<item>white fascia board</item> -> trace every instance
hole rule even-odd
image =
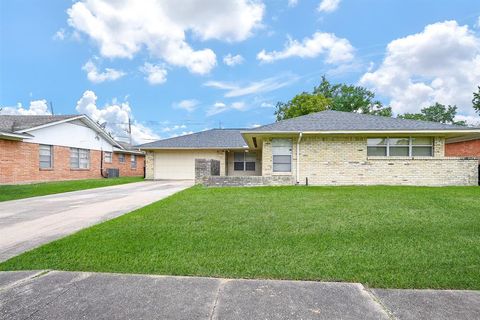
[[[244,150],[249,149],[248,145],[243,147],[139,147],[139,149],[144,150]]]
[[[75,117],[52,122],[42,125],[26,129],[18,130],[14,132],[18,133],[22,133],[36,130],[52,126],[71,121],[81,119],[87,116],[84,115],[80,115]]]
[[[245,131],[241,132],[242,135],[246,134],[250,135],[259,134],[265,135],[266,134],[287,134],[298,135],[300,132],[304,134],[399,134],[444,134],[451,133],[460,134],[465,133],[469,134],[474,133],[480,133],[480,129],[466,129],[464,130],[362,130],[354,131],[350,130],[336,131],[280,131]]]
[[[0,138],[4,138],[3,137],[10,140],[19,140],[28,139],[29,137],[29,136],[21,134],[13,133],[0,132]]]

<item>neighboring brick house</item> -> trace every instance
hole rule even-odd
[[[0,115],[0,184],[10,184],[62,180],[69,180],[106,177],[108,168],[115,168],[119,169],[120,176],[144,176],[144,154],[140,151],[114,140],[104,129],[85,115],[38,116],[22,115]]]
[[[476,135],[478,136],[456,138],[448,139],[445,146],[445,156],[461,156],[478,157],[480,160],[480,135]]]
[[[139,146],[146,154],[146,179],[196,179],[195,159],[213,160],[212,165],[220,165],[219,176],[198,180],[213,185],[300,184],[329,185],[450,185],[478,185],[478,160],[464,157],[445,157],[445,140],[462,136],[469,136],[480,133],[480,128],[474,128],[436,123],[334,111],[324,111],[282,121],[252,129],[215,129],[149,143]],[[202,167],[209,168],[209,164],[202,163]]]

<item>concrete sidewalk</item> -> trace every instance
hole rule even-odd
[[[23,272],[0,272],[0,319],[7,319],[345,319],[480,319],[480,291],[457,291],[368,289],[358,283],[331,283],[323,282],[221,279],[212,278],[109,274],[99,273],[29,271]]]
[[[87,227],[129,212],[164,198],[193,185],[193,181],[146,181],[140,182],[57,194],[11,201],[0,202],[0,262],[26,251]]]

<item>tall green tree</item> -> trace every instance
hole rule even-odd
[[[303,92],[287,102],[277,102],[275,114],[278,121],[325,110],[332,110],[350,112],[356,112],[392,117],[392,112],[391,108],[383,106],[375,97],[374,93],[363,87],[343,84],[331,84],[323,75],[320,85],[314,88],[312,93]]]
[[[320,94],[332,100],[329,110],[332,110],[348,112],[360,112],[366,114],[380,115],[390,117],[392,116],[392,111],[390,107],[384,107],[381,102],[375,99],[375,94],[371,91],[364,87],[344,84],[331,84],[324,75],[322,78],[320,85],[314,88],[313,94]]]
[[[398,118],[417,120],[438,122],[447,124],[466,125],[466,121],[455,121],[454,119],[457,113],[457,107],[449,105],[447,106],[436,102],[435,104],[425,108],[421,109],[421,113],[406,113],[398,116]]]
[[[473,107],[476,111],[476,112],[480,114],[480,86],[478,86],[478,91],[473,93],[473,97],[472,102]]]
[[[326,110],[329,105],[330,105],[331,101],[330,99],[326,98],[322,95],[317,95],[303,92],[297,95],[286,103],[280,102],[277,103],[275,113],[277,121],[296,117],[312,113]]]

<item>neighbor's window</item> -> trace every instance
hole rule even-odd
[[[125,154],[121,153],[119,155],[118,153],[119,162],[121,163],[125,163]]]
[[[70,167],[73,169],[89,169],[90,165],[90,150],[84,149],[74,148],[70,148]]]
[[[255,171],[256,159],[256,153],[251,152],[245,153],[247,152],[234,152],[234,171]]]
[[[131,168],[133,169],[137,168],[137,160],[136,155],[132,154],[131,157]]]
[[[367,156],[380,156],[403,157],[428,156],[433,156],[433,139],[430,137],[403,137],[399,138],[371,138],[367,139]]]
[[[53,168],[53,146],[49,145],[40,145],[39,148],[39,167],[42,169],[49,169]]]
[[[291,172],[292,150],[292,139],[272,139],[272,145],[273,167],[273,172]]]
[[[112,152],[104,152],[104,162],[107,163],[112,163]]]

